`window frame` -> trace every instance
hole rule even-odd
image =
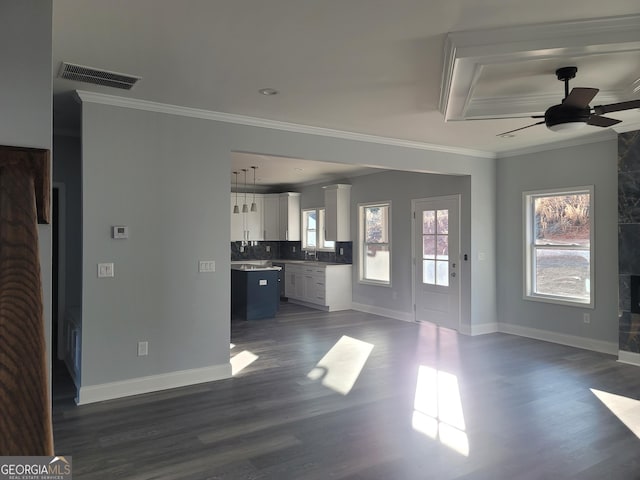
[[[524,246],[523,257],[523,299],[534,301],[583,308],[595,309],[595,198],[593,185],[580,186],[528,191],[523,192],[523,242]],[[535,245],[535,199],[542,197],[573,195],[589,194],[590,247],[584,247],[572,245],[555,244]],[[589,299],[585,300],[577,297],[572,297],[535,292],[536,256],[537,251],[547,249],[585,250],[589,252]]]
[[[302,236],[301,240],[302,248],[301,246],[302,251],[335,252],[336,242],[326,240],[325,235],[326,234],[325,221],[326,209],[323,207],[312,207],[310,208],[303,208],[301,211],[301,230]],[[307,244],[307,235],[308,231],[307,224],[307,220],[306,212],[316,212],[316,227],[315,232],[316,242],[316,246],[309,247]],[[331,247],[325,246],[327,242],[331,242],[334,244]]]
[[[362,284],[389,287],[392,287],[392,219],[392,202],[389,200],[373,202],[361,203],[357,204],[358,210],[358,283]],[[367,251],[367,243],[365,243],[365,209],[372,207],[388,207],[388,213],[386,223],[386,232],[387,242],[383,243],[376,243],[376,245],[387,245],[389,254],[388,275],[390,280],[386,281],[364,278],[365,271],[364,266],[365,261],[364,257]]]

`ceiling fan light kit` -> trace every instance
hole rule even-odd
[[[565,97],[560,104],[552,106],[545,111],[543,115],[537,115],[530,117],[536,119],[543,118],[543,120],[530,125],[498,134],[499,137],[508,138],[511,133],[544,123],[549,130],[560,133],[573,132],[589,125],[606,128],[618,124],[621,120],[605,117],[600,114],[611,112],[640,108],[640,100],[635,100],[593,107],[588,106],[600,89],[577,87],[569,91],[569,80],[575,78],[578,68],[573,66],[556,69],[557,79],[564,82]]]

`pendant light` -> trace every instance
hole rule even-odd
[[[233,173],[235,177],[235,204],[233,209],[233,213],[235,214],[239,214],[240,212],[238,204],[238,188],[237,179],[238,173],[239,172],[235,171]]]
[[[246,213],[249,211],[248,206],[246,202],[246,196],[247,198],[246,191],[246,184],[247,170],[249,170],[245,168],[241,170],[244,172],[244,202],[242,206],[242,213]]]
[[[257,206],[255,201],[256,187],[256,172],[257,166],[252,166],[253,172],[253,201],[251,205],[250,210],[252,212],[257,212]]]

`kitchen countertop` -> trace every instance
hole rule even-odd
[[[231,268],[234,269],[245,270],[266,269],[270,268],[275,269],[280,269],[280,267],[273,267],[273,264],[293,264],[313,266],[322,266],[345,265],[352,265],[338,262],[328,262],[309,260],[299,260],[277,259],[272,260],[255,260],[231,261]]]

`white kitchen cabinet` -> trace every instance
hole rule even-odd
[[[231,192],[231,241],[258,241],[264,239],[263,218],[263,202],[262,195],[255,194],[255,200],[257,207],[257,212],[242,212],[242,206],[245,201],[244,193],[237,195],[237,204],[241,213],[232,213],[236,204],[236,194]],[[253,194],[247,194],[246,202],[249,209],[253,200]]]
[[[245,224],[247,239],[249,241],[259,241],[264,240],[264,236],[263,217],[264,213],[263,200],[263,196],[259,194],[255,194],[255,200],[257,211],[255,212],[250,211],[243,214],[245,217]],[[249,208],[254,200],[254,194],[247,194],[247,204]]]
[[[328,311],[345,310],[351,308],[352,296],[351,292],[352,284],[352,266],[347,264],[317,265],[310,262],[302,264],[296,264],[286,263],[285,268],[285,295],[294,303],[298,303]]]
[[[281,240],[280,235],[280,194],[265,194],[263,197],[263,221],[264,241],[277,241]]]
[[[280,193],[279,218],[280,232],[279,236],[280,240],[293,241],[300,241],[301,237],[300,224],[300,193],[288,192]]]
[[[351,185],[345,184],[336,184],[324,187],[325,217],[325,239],[331,241],[351,241],[351,220],[350,216],[351,208],[350,195]]]
[[[245,227],[244,218],[242,213],[234,214],[233,211],[236,204],[236,194],[231,192],[231,241],[239,241],[246,240],[245,235]],[[242,207],[242,199],[240,194],[238,194],[238,205],[241,210]]]

